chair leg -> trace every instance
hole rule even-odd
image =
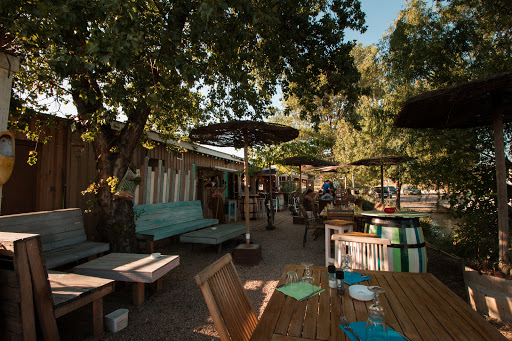
[[[307,237],[307,235],[309,222],[306,222],[305,227],[304,235],[303,240],[303,246],[304,248],[306,243]]]

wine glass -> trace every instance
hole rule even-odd
[[[298,280],[297,273],[294,271],[288,271],[286,276],[285,285],[290,287],[290,289],[296,289],[297,284]]]
[[[314,280],[312,276],[311,275],[310,268],[313,264],[309,262],[303,262],[302,264],[305,268],[305,273],[303,277],[301,278],[301,282],[312,284],[310,285],[313,286],[313,282]],[[311,287],[312,289],[313,291],[313,287]]]
[[[374,292],[374,301],[372,305],[368,308],[369,312],[370,315],[374,315],[382,317],[384,316],[384,309],[380,304],[379,298],[379,294],[385,293],[384,292],[383,288],[382,288],[378,286],[369,286],[368,289],[373,292]]]
[[[342,260],[344,264],[344,266],[342,270],[342,271],[347,272],[351,272],[354,270],[351,268],[352,256],[349,254],[344,254]]]
[[[384,321],[383,317],[374,315],[370,315],[367,321],[365,329],[365,341],[388,340],[388,332],[386,324]]]

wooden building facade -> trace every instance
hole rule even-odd
[[[52,126],[41,129],[38,141],[48,138],[46,143],[30,141],[23,133],[12,131],[16,139],[15,164],[12,176],[3,187],[2,215],[51,210],[63,208],[79,207],[84,211],[90,208],[88,201],[94,198],[89,194],[82,194],[96,179],[96,165],[93,146],[81,140],[81,133],[73,129],[73,121],[61,118],[41,116],[41,119],[54,120]],[[213,193],[223,198],[237,198],[240,192],[241,182],[240,174],[243,170],[243,160],[235,156],[183,142],[177,144],[187,152],[177,154],[167,151],[157,133],[150,133],[150,138],[157,142],[157,146],[152,149],[146,149],[141,146],[137,147],[132,161],[143,180],[137,188],[134,198],[134,204],[147,204],[178,201],[201,200],[205,217],[211,215],[208,209],[208,201]],[[30,153],[37,150],[37,162],[32,166],[27,163]],[[35,120],[30,128],[35,129]]]

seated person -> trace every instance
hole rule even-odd
[[[334,198],[331,192],[329,191],[327,192],[320,197],[321,200],[333,200]]]
[[[315,193],[312,189],[308,189],[305,194],[303,198],[302,203],[306,210],[308,211],[312,211],[315,218],[318,218],[318,209],[316,205],[317,193]]]

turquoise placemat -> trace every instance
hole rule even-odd
[[[363,340],[365,339],[365,332],[366,322],[352,322],[354,323],[350,323],[350,325],[353,331]],[[407,339],[393,329],[388,325],[388,341],[405,341],[409,339]],[[356,337],[350,332],[346,331],[342,326],[341,323],[339,326],[352,341],[358,341]]]
[[[363,281],[371,279],[371,277],[357,273],[358,272],[351,272],[345,271],[344,274],[344,280],[347,284],[351,285],[359,283]]]
[[[315,295],[325,291],[319,287],[303,282],[298,282],[295,286],[288,284],[276,289],[279,291],[298,300],[299,300],[310,294],[315,291],[320,290]]]

